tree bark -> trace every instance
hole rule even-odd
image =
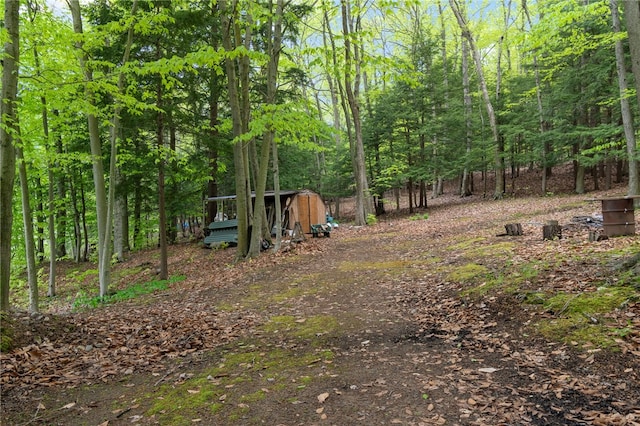
[[[0,116],[3,124],[0,128],[0,311],[8,312],[10,308],[10,299],[11,239],[13,219],[13,212],[12,205],[15,176],[16,156],[14,140],[15,131],[17,127],[17,108],[16,104],[18,77],[19,51],[19,14],[20,0],[4,1],[4,28],[8,36],[4,44],[4,50],[2,72],[2,84],[0,102]]]
[[[360,69],[360,47],[358,43],[352,43],[352,39],[360,29],[360,16],[355,17],[355,28],[351,28],[353,18],[350,13],[349,6],[347,0],[341,0],[345,58],[344,71],[345,89],[354,127],[354,146],[352,158],[356,188],[356,201],[355,222],[357,226],[367,225],[367,215],[374,213],[373,204],[368,185],[362,131],[362,123],[360,113],[359,91],[361,74]],[[354,76],[352,81],[352,66]]]
[[[22,148],[17,146],[16,151],[19,167],[19,176],[21,192],[23,221],[24,231],[26,260],[27,262],[27,272],[29,292],[29,312],[34,313],[38,312],[38,285],[35,255],[35,246],[33,226],[33,216],[30,201],[27,174],[27,170]],[[55,247],[51,250],[55,254]]]
[[[471,32],[468,26],[467,19],[462,13],[462,9],[457,0],[449,0],[452,9],[460,27],[462,34],[467,40],[475,63],[482,94],[489,120],[495,147],[494,158],[494,164],[496,179],[494,197],[496,199],[502,198],[505,190],[504,170],[503,159],[502,144],[494,108],[490,98],[482,66],[481,56]]]
[[[272,146],[275,145],[275,130],[271,127],[266,130],[263,136],[256,187],[256,193],[252,239],[248,255],[253,258],[258,255],[262,246],[262,241],[266,230],[270,241],[270,231],[266,214],[264,197],[269,166],[269,158]],[[277,84],[279,61],[282,45],[282,22],[284,11],[284,0],[277,0],[275,13],[272,13],[273,1],[271,0],[268,4],[270,18],[267,23],[267,53],[269,57],[266,72],[266,93],[264,101],[266,106],[276,107]],[[278,193],[275,198],[279,198]]]
[[[110,282],[110,241],[108,229],[108,205],[102,158],[99,124],[96,115],[92,113],[87,113],[88,126],[92,161],[96,206],[98,234],[98,252],[100,297],[104,297],[107,293]],[[88,56],[83,49],[83,42],[77,42],[76,47],[80,54],[80,65],[83,71],[85,80],[85,99],[93,108],[96,104],[95,95],[90,84],[93,80],[93,75],[91,70],[87,65]],[[74,31],[78,34],[83,34],[79,0],[68,0],[73,22]]]
[[[120,184],[122,180],[122,176],[116,162],[117,156],[117,148],[121,135],[120,114],[122,110],[122,103],[116,101],[110,129],[111,145],[110,168],[110,174],[112,183],[109,186],[109,211],[115,206],[116,216],[116,226],[114,226],[114,249],[117,260],[121,262],[124,261],[124,251],[126,246],[125,239],[128,239],[128,233],[125,234],[126,210],[126,195],[122,193],[122,189]],[[134,32],[134,23],[131,23],[127,32],[127,38],[121,64],[125,65],[129,60]],[[118,75],[117,89],[120,94],[125,93],[125,74],[121,70]],[[134,0],[131,7],[131,16],[135,16],[138,4],[138,0]],[[111,221],[114,214],[108,214],[108,227],[111,228]]]
[[[243,115],[240,96],[238,77],[236,67],[238,61],[227,54],[225,61],[225,67],[227,75],[227,87],[232,120],[232,130],[235,141],[233,148],[233,153],[235,173],[236,200],[238,227],[238,244],[236,260],[243,260],[248,252],[249,234],[249,210],[247,184],[248,179],[244,144],[240,139],[243,133]],[[237,11],[235,0],[231,11],[226,0],[219,0],[218,5],[222,26],[222,43],[225,50],[228,54],[234,50],[234,39],[241,37],[238,33],[234,35],[234,31],[239,29],[234,23]]]
[[[622,41],[617,39],[615,43],[616,65],[620,95],[621,110],[623,126],[626,142],[629,172],[628,195],[640,195],[638,168],[638,162],[636,159],[637,149],[634,126],[634,122],[628,98],[626,96],[628,88],[626,76],[625,58]],[[614,33],[617,34],[621,32],[621,27],[617,0],[610,0],[610,7],[612,16],[613,28]],[[632,4],[627,10],[634,9]]]
[[[628,37],[632,66],[632,70],[634,77],[638,107],[640,108],[640,2],[638,1],[628,0],[630,1],[623,1],[624,7],[626,26]]]
[[[471,184],[471,167],[470,162],[472,143],[472,138],[473,134],[472,127],[472,102],[470,88],[469,69],[468,58],[469,56],[467,40],[463,38],[461,42],[462,46],[462,69],[463,91],[463,98],[464,110],[466,143],[465,150],[466,157],[461,186],[461,196],[466,197],[472,195]]]
[[[158,110],[156,118],[156,135],[158,162],[158,211],[159,225],[158,229],[160,254],[159,277],[162,281],[168,279],[167,219],[165,193],[165,176],[166,158],[164,138],[163,85],[161,77],[158,76],[156,95],[156,106]],[[163,57],[159,40],[156,45],[156,54],[158,60]]]

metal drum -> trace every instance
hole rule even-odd
[[[610,237],[630,235],[635,235],[634,206],[634,200],[631,198],[620,198],[618,199],[602,199],[602,207],[604,234]]]

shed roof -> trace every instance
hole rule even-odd
[[[225,196],[221,196],[211,197],[205,198],[205,202],[209,202],[225,200],[233,200],[238,197],[235,195],[229,195]],[[285,190],[280,192],[280,196],[294,195],[303,192],[313,192],[308,190]],[[275,198],[275,191],[265,191],[265,198]],[[252,192],[251,196],[255,199],[255,192]]]

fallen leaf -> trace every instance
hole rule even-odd
[[[38,410],[44,410],[47,408],[44,406],[45,405],[40,402],[37,407]]]
[[[487,368],[479,368],[478,371],[486,373],[493,373],[497,371],[498,371],[498,369],[490,367],[485,367]]]
[[[330,394],[326,392],[317,396],[317,398],[320,403],[324,403],[324,401],[328,398]]]
[[[324,411],[324,407],[319,407],[321,408],[316,409],[316,413],[319,414],[320,414]]]
[[[60,408],[60,410],[65,409],[69,409],[75,406],[77,404],[74,402],[70,403],[69,403]]]

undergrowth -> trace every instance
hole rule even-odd
[[[72,305],[73,310],[89,309],[98,307],[103,305],[110,304],[127,300],[158,291],[166,290],[171,284],[185,280],[185,276],[180,275],[172,277],[167,280],[155,280],[143,283],[137,283],[113,294],[107,295],[103,297],[93,295],[87,295],[84,291],[79,292]]]

